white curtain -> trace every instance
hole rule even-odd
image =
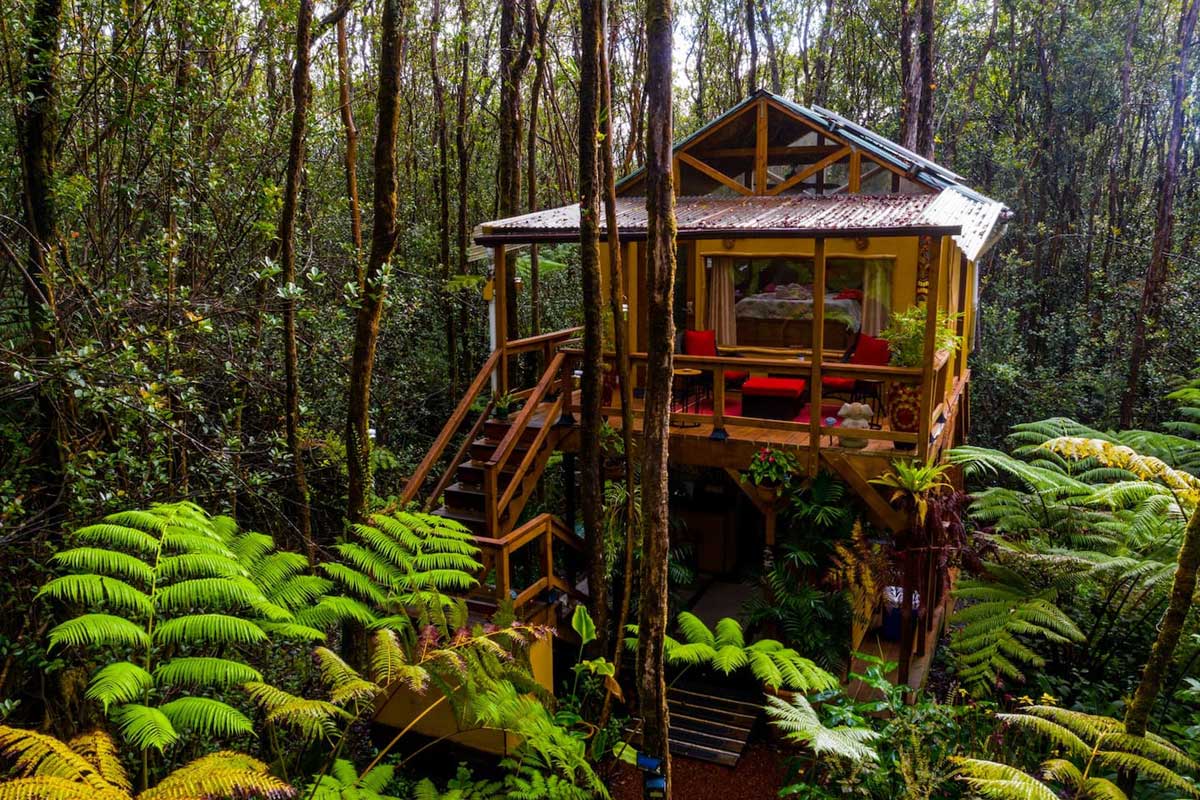
[[[718,345],[735,346],[737,342],[737,331],[734,307],[734,290],[733,261],[729,258],[713,258],[708,283],[708,317],[709,327],[715,331],[715,338]]]
[[[864,263],[862,323],[862,332],[871,336],[877,336],[887,325],[889,321],[892,292],[892,259],[866,259]]]

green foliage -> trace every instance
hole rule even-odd
[[[170,773],[154,786],[144,789],[135,795],[114,742],[104,731],[92,731],[66,743],[45,734],[0,725],[0,757],[9,765],[8,780],[0,781],[0,800],[90,800],[186,800],[217,797],[259,797],[265,800],[285,800],[296,796],[295,790],[285,782],[269,774],[267,765],[245,754],[226,751],[211,753],[196,759]]]
[[[887,327],[880,332],[879,337],[888,341],[891,356],[890,365],[905,367],[920,366],[924,361],[924,336],[928,313],[927,308],[915,305],[905,309],[892,311]],[[935,331],[935,350],[953,355],[962,345],[962,338],[955,333],[954,326],[962,315],[948,316],[939,311]]]
[[[765,447],[755,452],[743,477],[743,481],[747,481],[756,486],[775,487],[788,485],[799,471],[799,464],[794,454],[774,448]]]
[[[745,667],[763,684],[775,690],[784,689],[803,692],[827,690],[837,686],[837,679],[794,650],[773,639],[760,639],[747,645],[741,624],[734,618],[725,618],[718,621],[713,631],[691,612],[681,612],[676,621],[682,641],[667,635],[664,644],[665,663],[674,666],[689,667],[698,666],[709,667],[726,676]],[[636,649],[637,626],[631,625],[626,628],[630,635],[626,640],[627,649]]]
[[[278,584],[295,580],[302,566],[287,554],[277,553],[269,536],[239,532],[231,520],[210,516],[193,504],[180,503],[109,515],[103,522],[77,530],[73,538],[84,545],[59,552],[53,562],[73,571],[48,581],[38,595],[68,612],[84,609],[50,629],[48,636],[51,649],[95,647],[108,655],[104,664],[93,672],[85,697],[100,703],[128,743],[140,749],[164,750],[186,733],[202,739],[240,737],[255,734],[252,722],[232,705],[204,693],[262,678],[258,671],[240,660],[229,648],[268,641],[268,627],[285,624],[309,638],[322,638],[322,632],[301,625],[293,613],[304,595],[282,596]]]
[[[870,744],[879,738],[879,734],[869,729],[844,726],[826,727],[804,695],[791,695],[790,701],[768,694],[766,708],[771,724],[783,731],[787,739],[803,744],[818,756],[838,758],[857,763],[877,760],[877,754]]]
[[[1027,735],[1048,745],[1051,750],[1063,754],[1044,761],[1036,775],[1006,764],[975,758],[957,758],[957,777],[982,796],[996,800],[1022,800],[1027,797],[1054,800],[1064,791],[1077,800],[1103,800],[1126,797],[1113,776],[1131,772],[1176,794],[1200,798],[1200,788],[1186,773],[1195,774],[1199,765],[1172,743],[1155,735],[1137,737],[1126,734],[1123,723],[1115,719],[1052,706],[1028,706],[1019,713],[997,715],[998,721],[1007,726],[1017,735]]]

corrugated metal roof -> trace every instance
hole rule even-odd
[[[750,196],[737,198],[681,197],[676,200],[677,233],[680,238],[704,238],[722,236],[767,236],[960,234],[964,224],[958,218],[975,221],[959,203],[942,202],[939,194],[894,194],[890,195],[774,196]],[[578,205],[570,205],[487,223],[475,240],[481,244],[526,241],[572,240],[578,236],[580,214]],[[618,229],[622,238],[634,239],[646,236],[646,210],[644,197],[617,198]]]
[[[1003,221],[1007,208],[1002,204],[955,185],[942,190],[924,213],[927,218],[961,225],[962,231],[953,238],[968,259],[974,261],[995,243],[1005,228]]]

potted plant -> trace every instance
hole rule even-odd
[[[914,306],[906,310],[892,313],[888,326],[878,335],[889,344],[891,366],[910,367],[922,366],[924,356],[924,343],[927,309],[920,306]],[[888,391],[887,406],[892,430],[900,432],[917,432],[919,428],[920,385],[892,381]],[[935,335],[935,352],[944,352],[951,356],[961,347],[962,337],[956,334],[952,327],[959,315],[948,317],[939,311]],[[897,449],[912,449],[912,443],[896,443]]]
[[[493,395],[493,415],[496,420],[502,421],[506,420],[518,403],[518,399],[511,393],[500,393],[498,392]]]
[[[781,489],[790,483],[800,466],[793,454],[767,446],[757,451],[752,458],[747,471],[743,473],[743,480],[756,487],[759,495],[764,501],[773,502],[777,499]]]

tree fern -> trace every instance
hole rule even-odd
[[[734,618],[723,618],[712,631],[697,617],[689,612],[681,612],[676,620],[683,642],[669,636],[665,638],[664,657],[667,664],[680,667],[709,666],[726,675],[747,667],[757,679],[774,690],[783,689],[804,692],[826,690],[838,686],[836,678],[796,651],[773,639],[760,639],[747,646],[741,624]],[[630,635],[625,641],[629,650],[636,647],[637,625],[629,625],[626,629]]]
[[[185,731],[204,739],[253,734],[251,722],[232,706],[204,695],[206,691],[262,679],[258,672],[228,653],[231,646],[262,645],[270,635],[289,638],[318,639],[322,634],[296,618],[329,583],[323,577],[291,588],[285,597],[272,582],[296,581],[306,560],[275,552],[269,536],[239,532],[231,519],[210,516],[190,502],[115,513],[72,534],[79,545],[56,554],[53,563],[69,572],[47,582],[38,595],[68,616],[47,634],[52,649],[98,648],[113,655],[93,673],[85,696],[101,705],[128,743],[143,749],[163,749],[176,742]],[[171,701],[161,704],[169,688]]]
[[[819,756],[827,756],[846,760],[853,763],[874,762],[878,757],[871,743],[880,738],[879,734],[868,728],[859,728],[844,726],[826,727],[805,697],[797,694],[790,697],[790,702],[774,695],[767,695],[765,709],[771,724],[780,729],[787,739],[803,744]]]
[[[1127,735],[1123,722],[1112,718],[1051,706],[1028,706],[1019,713],[997,715],[998,721],[1020,733],[1026,733],[1060,754],[1043,762],[1036,776],[1002,763],[970,758],[956,759],[957,777],[985,798],[1060,798],[1060,789],[1067,792],[1066,796],[1080,800],[1126,797],[1124,793],[1108,776],[1125,773],[1135,773],[1176,795],[1200,797],[1200,790],[1193,779],[1186,777],[1181,773],[1195,774],[1198,766],[1185,752],[1161,737],[1152,734],[1145,737]]]

